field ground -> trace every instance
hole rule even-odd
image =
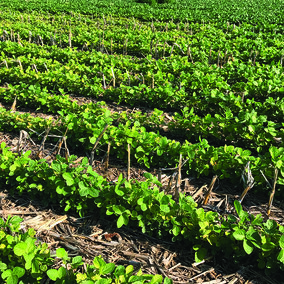
[[[0,171],[1,200],[0,209],[3,219],[10,215],[22,216],[27,227],[35,228],[37,240],[47,243],[52,253],[59,247],[64,247],[70,256],[81,255],[86,263],[91,263],[95,256],[102,255],[105,261],[142,268],[143,273],[156,274],[171,278],[176,283],[284,283],[281,276],[284,260],[280,257],[284,210],[283,204],[284,166],[283,130],[284,100],[284,41],[283,30],[284,17],[280,12],[284,1],[217,1],[177,1],[172,5],[162,4],[154,7],[129,1],[68,1],[61,3],[54,1],[5,1],[0,6],[0,141],[21,157],[30,150],[29,159],[39,162],[44,158],[47,171],[63,156],[68,173],[75,174],[71,182],[55,169],[53,178],[59,181],[48,183],[48,176],[36,179],[36,173],[28,173],[28,165],[15,165],[25,173],[28,181],[15,177],[11,165],[5,168],[5,158],[0,157],[3,175]],[[245,187],[250,189],[242,202],[243,209],[253,216],[262,215],[264,221],[275,220],[279,229],[270,239],[276,238],[275,250],[271,254],[275,262],[264,262],[261,268],[257,267],[257,258],[266,255],[263,241],[263,251],[245,254],[240,253],[243,248],[231,235],[232,246],[242,257],[225,257],[222,252],[199,237],[206,247],[212,247],[212,254],[200,263],[196,263],[193,247],[195,241],[182,236],[175,243],[171,239],[177,237],[163,220],[154,231],[150,223],[143,234],[132,211],[128,226],[117,227],[117,215],[108,216],[93,203],[94,208],[84,208],[93,196],[79,193],[73,182],[85,175],[85,171],[77,175],[75,169],[80,168],[85,156],[92,168],[110,189],[118,183],[121,175],[125,178],[122,188],[127,187],[127,182],[147,182],[146,172],[150,173],[160,181],[159,189],[176,200],[179,193],[192,197],[196,204],[206,212],[218,212],[214,225],[219,225],[218,217],[237,216],[233,201],[239,200]],[[120,206],[127,206],[118,194],[110,199]],[[73,195],[83,204],[66,206]],[[276,192],[268,214],[268,202],[273,187]],[[51,186],[63,182],[67,191]],[[212,190],[207,204],[203,204],[209,190]],[[62,263],[57,261],[54,267],[59,268]],[[83,186],[93,188],[88,182]],[[158,234],[166,235],[158,239]]]

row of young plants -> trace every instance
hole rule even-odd
[[[281,66],[261,66],[257,64],[253,66],[239,62],[231,62],[222,68],[222,70],[215,65],[211,66],[201,63],[192,64],[187,61],[187,57],[174,57],[165,61],[162,60],[156,61],[150,56],[145,60],[133,61],[129,58],[125,58],[122,62],[118,62],[120,58],[96,53],[92,54],[87,54],[81,59],[82,61],[89,60],[89,67],[77,60],[69,59],[68,63],[64,64],[54,60],[41,58],[31,58],[31,55],[8,58],[2,53],[1,59],[2,65],[1,72],[3,77],[2,81],[9,80],[9,76],[24,80],[29,76],[34,81],[36,76],[32,74],[38,72],[38,81],[43,76],[51,78],[57,76],[60,82],[66,77],[73,86],[74,84],[73,80],[80,80],[81,83],[91,84],[103,90],[103,74],[105,78],[105,84],[117,87],[122,86],[152,89],[156,86],[166,86],[174,91],[182,91],[189,94],[196,92],[205,95],[211,90],[215,89],[221,92],[231,92],[243,94],[250,98],[254,97],[262,99],[269,94],[275,97],[283,91],[283,85],[282,83],[283,75]],[[36,66],[36,70],[30,75],[33,64]],[[55,72],[59,69],[62,73],[61,76]],[[74,91],[80,91],[74,87]],[[61,84],[64,86],[64,80]],[[239,78],[239,82],[235,81]]]
[[[209,114],[204,117],[200,117],[194,113],[194,109],[184,108],[181,115],[176,113],[167,124],[165,121],[166,117],[164,113],[156,108],[151,115],[144,114],[140,111],[135,111],[130,114],[126,111],[119,113],[112,113],[113,120],[124,124],[138,122],[148,130],[157,130],[166,129],[170,135],[185,138],[192,142],[196,142],[199,137],[209,139],[213,144],[234,143],[235,146],[246,146],[246,148],[262,153],[266,151],[272,145],[277,146],[276,139],[284,139],[283,129],[283,125],[268,120],[265,115],[259,115],[252,107],[249,112],[248,109],[240,109],[238,115],[234,116],[231,110],[227,109],[224,117],[216,113],[214,117]],[[103,103],[80,106],[67,95],[52,95],[38,85],[30,85],[23,84],[0,89],[0,101],[12,105],[15,99],[17,107],[22,107],[29,106],[30,109],[34,109],[49,113],[57,114],[59,111],[63,113],[74,113],[81,114],[91,109],[94,111],[107,112],[106,108],[102,109]]]
[[[216,39],[216,31],[212,32],[213,36],[209,38],[206,30],[199,35],[194,35],[192,42],[187,43],[184,49],[184,55],[189,44],[191,48],[191,53],[190,53],[192,61],[197,62],[203,61],[206,65],[214,63],[218,65],[218,60],[221,67],[233,56],[234,60],[238,60],[241,63],[249,61],[252,65],[259,63],[258,69],[263,66],[260,65],[269,63],[276,66],[283,56],[281,49],[282,36],[280,35],[276,36],[274,32],[271,33],[271,39],[264,36],[265,32],[260,32],[257,37],[253,36],[250,42],[246,42],[246,35],[249,39],[255,32],[249,32],[245,29],[238,32],[237,41],[235,41],[229,36],[229,40],[221,40],[221,43],[225,41],[226,45],[227,46],[221,47],[218,39]],[[246,77],[252,75],[252,73],[258,73],[255,81],[258,81],[259,74],[259,70],[243,70],[237,77],[229,71],[230,76],[229,81],[242,81],[246,82]],[[175,63],[173,67],[175,71],[173,74],[177,76],[176,71],[181,68],[182,64]],[[88,59],[89,54],[87,53],[84,60],[84,64],[94,63],[94,61]],[[15,46],[15,50],[11,51],[13,55],[18,53],[18,49],[21,50],[23,48]],[[162,72],[167,72],[168,66],[163,66]],[[153,46],[152,51],[152,58],[156,56]],[[130,71],[135,70],[130,66],[126,66]],[[159,61],[159,65],[166,65],[160,62]],[[155,37],[155,33],[151,36],[151,38]],[[247,57],[243,58],[244,53]],[[279,73],[276,70],[275,73]]]
[[[159,104],[160,108],[180,109],[184,106],[194,107],[196,112],[211,113],[214,106],[215,113],[222,112],[228,108],[238,112],[240,108],[245,107],[247,101],[256,105],[258,109],[266,115],[280,117],[283,110],[280,94],[283,92],[281,67],[271,66],[272,67],[251,66],[239,63],[232,63],[222,69],[216,67],[200,64],[188,64],[186,57],[181,58],[175,57],[166,62],[159,60],[150,64],[144,61],[132,63],[129,59],[122,60],[123,64],[117,58],[99,53],[95,53],[88,58],[94,66],[87,66],[71,59],[66,65],[43,58],[38,59],[22,56],[17,59],[9,59],[4,56],[2,58],[3,62],[0,71],[2,84],[7,83],[24,82],[32,84],[39,83],[50,90],[57,91],[60,87],[64,92],[101,98],[108,100],[128,103],[132,105],[142,104],[154,107]],[[234,77],[243,76],[242,72],[247,75],[247,82],[239,82],[231,85],[226,82]],[[268,100],[273,104],[274,111],[260,105]],[[167,66],[171,66],[172,72],[170,73]],[[271,98],[267,99],[267,94],[270,94]],[[174,70],[179,70],[177,75]],[[3,66],[4,62],[8,65]]]
[[[48,45],[57,45],[61,47],[71,47],[84,50],[95,49],[110,53],[128,53],[141,56],[146,53],[150,53],[156,57],[164,57],[173,54],[183,55],[187,53],[187,50],[190,45],[193,60],[198,61],[209,56],[209,50],[211,50],[212,61],[215,61],[220,51],[221,55],[226,51],[228,56],[233,56],[246,62],[257,54],[256,61],[262,64],[279,61],[281,57],[282,47],[282,30],[276,25],[269,25],[264,28],[246,24],[236,26],[229,23],[225,24],[208,23],[204,24],[182,23],[142,23],[134,18],[129,22],[129,20],[110,17],[103,17],[99,19],[92,19],[82,16],[86,19],[78,21],[76,17],[66,16],[58,22],[51,16],[41,16],[41,14],[29,16],[20,14],[21,15],[9,20],[3,16],[1,31],[3,40],[25,41]],[[206,52],[204,55],[204,47],[206,47]],[[199,52],[195,52],[198,48]]]
[[[48,11],[55,14],[59,13],[75,11],[87,14],[101,15],[103,13],[117,15],[125,17],[135,17],[145,21],[149,21],[155,19],[166,21],[171,20],[176,21],[187,20],[195,22],[202,22],[202,20],[226,22],[230,21],[236,23],[240,22],[259,23],[283,23],[283,15],[281,12],[283,9],[283,2],[279,0],[270,1],[268,0],[255,1],[257,0],[240,0],[236,1],[230,0],[210,0],[202,1],[198,0],[190,1],[186,0],[178,1],[169,1],[169,4],[149,5],[130,0],[121,0],[114,2],[109,0],[97,1],[84,0],[84,1],[75,0],[62,2],[46,0],[35,0],[31,2],[24,3],[19,0],[2,0],[0,8],[10,8],[11,10],[28,11],[35,10]]]
[[[64,16],[58,23],[53,17],[39,14],[30,16],[20,14],[8,20],[3,16],[1,30],[2,40],[8,40],[19,41],[23,44],[30,42],[49,46],[56,45],[60,47],[70,47],[80,50],[95,50],[107,53],[129,54],[141,57],[149,53],[156,58],[160,58],[174,54],[183,56],[189,53],[193,62],[203,61],[223,65],[230,58],[236,58],[245,62],[252,61],[261,64],[274,64],[280,61],[283,56],[283,31],[279,25],[269,25],[262,27],[244,23],[238,26],[228,23],[224,24],[212,23],[207,22],[202,24],[185,22],[176,24],[172,23],[143,23],[134,18],[130,20],[110,17],[96,19],[86,18],[78,22],[76,17]],[[24,19],[28,18],[28,23]]]
[[[107,150],[107,145],[111,144],[111,155],[114,155],[126,162],[128,145],[129,144],[131,148],[131,156],[132,162],[148,167],[163,168],[169,166],[176,166],[179,162],[180,153],[184,159],[189,159],[184,167],[187,172],[198,176],[213,173],[217,174],[222,178],[228,178],[232,181],[237,181],[240,177],[244,167],[250,160],[252,173],[256,182],[262,189],[265,181],[260,171],[261,169],[267,178],[274,178],[274,167],[280,170],[278,181],[279,195],[283,184],[284,148],[280,147],[270,146],[267,152],[252,156],[251,151],[230,145],[215,147],[209,144],[207,140],[203,139],[193,145],[186,140],[182,143],[173,140],[154,132],[148,132],[137,120],[133,123],[130,119],[123,123],[119,123],[116,127],[113,123],[113,118],[108,110],[101,108],[89,108],[85,105],[82,112],[78,113],[70,113],[66,111],[58,111],[60,115],[57,120],[34,117],[27,113],[23,114],[16,113],[0,108],[0,130],[7,132],[32,129],[31,136],[35,131],[38,133],[43,133],[48,129],[56,135],[63,136],[68,128],[67,141],[71,151],[77,151],[79,149],[90,152],[97,139],[102,132],[107,123],[109,126],[103,135],[100,141],[100,147],[96,149],[96,154],[103,153]]]
[[[106,263],[101,256],[95,257],[92,264],[84,263],[81,256],[69,257],[64,248],[58,248],[53,256],[47,244],[39,242],[35,236],[36,232],[31,228],[25,231],[21,228],[25,226],[20,217],[16,216],[8,216],[6,220],[0,217],[0,237],[1,243],[0,248],[0,254],[1,258],[0,263],[1,282],[11,284],[40,283],[44,280],[51,280],[58,284],[63,283],[69,284],[74,283],[86,284],[131,283],[137,282],[142,283],[160,283],[169,284],[173,282],[168,278],[163,279],[162,275],[155,275],[143,274],[140,269],[136,274],[132,265],[125,267],[121,265],[117,266],[113,263]],[[60,261],[64,264],[58,269],[52,268]]]
[[[186,27],[186,32],[177,26],[172,27],[173,31],[157,31],[153,22],[150,27],[146,26],[142,26],[140,31],[136,32],[136,26],[143,25],[142,23],[136,24],[135,18],[133,21],[134,31],[130,26],[128,33],[121,27],[119,18],[114,18],[114,23],[104,30],[97,30],[99,34],[89,35],[86,39],[82,38],[87,25],[83,24],[79,25],[74,23],[74,28],[78,32],[72,31],[72,27],[66,26],[66,30],[60,35],[61,31],[57,31],[53,24],[40,22],[38,29],[36,23],[30,23],[31,27],[24,29],[23,24],[14,19],[11,23],[2,23],[1,32],[1,39],[4,41],[10,40],[20,42],[25,45],[28,43],[35,43],[46,48],[53,46],[59,46],[69,47],[71,42],[71,46],[76,50],[98,50],[107,53],[120,53],[127,54],[128,50],[131,54],[141,55],[150,53],[154,58],[161,58],[173,54],[185,55],[189,53],[188,47],[190,47],[190,52],[193,62],[204,61],[216,64],[219,56],[220,65],[224,65],[224,52],[228,57],[233,57],[245,62],[254,61],[263,64],[269,63],[274,64],[280,61],[283,54],[282,37],[282,32],[277,25],[268,26],[267,28],[259,28],[251,25],[245,24],[238,26],[227,24],[225,25],[211,24],[191,24],[191,29],[187,31],[189,24]],[[53,30],[44,32],[44,25]],[[104,23],[108,20],[104,18],[99,20]],[[115,38],[117,33],[119,36],[121,42]],[[94,29],[91,25],[90,32],[94,32]],[[140,34],[144,32],[145,34],[142,39]],[[132,43],[136,46],[131,48]],[[118,34],[125,34],[122,37]],[[139,43],[138,48],[135,42]],[[122,29],[121,33],[118,29]]]
[[[195,251],[195,260],[198,262],[211,255],[216,255],[220,253],[234,262],[242,261],[247,258],[260,268],[275,269],[284,269],[284,227],[269,219],[265,223],[260,215],[254,216],[243,210],[241,204],[236,200],[234,204],[237,215],[230,214],[222,216],[215,212],[205,212],[203,208],[198,208],[192,197],[180,194],[178,200],[174,200],[172,196],[159,190],[160,184],[157,178],[148,173],[144,175],[148,180],[140,182],[134,180],[126,181],[121,175],[115,183],[110,183],[97,173],[93,171],[86,158],[78,165],[73,162],[78,158],[72,155],[68,160],[59,156],[50,165],[44,160],[35,161],[29,158],[30,151],[21,155],[11,152],[2,142],[0,157],[0,181],[2,185],[9,188],[9,193],[27,193],[34,197],[39,195],[44,202],[62,207],[66,211],[76,211],[81,215],[93,213],[94,205],[100,209],[101,213],[112,216],[116,219],[117,227],[128,226],[141,227],[142,231],[162,237],[172,237],[172,241],[185,241],[190,243]],[[23,256],[28,248],[26,243],[21,251]]]

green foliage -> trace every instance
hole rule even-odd
[[[61,259],[64,266],[57,269],[49,268],[55,264],[55,259],[51,256],[47,244],[43,243],[38,243],[33,228],[24,233],[20,229],[22,219],[16,216],[12,217],[9,216],[6,221],[0,218],[0,255],[1,259],[0,263],[1,281],[9,284],[40,283],[46,276],[51,280],[58,284],[63,283],[127,283],[137,281],[144,283],[149,281],[152,283],[162,283],[169,284],[173,282],[167,278],[163,279],[161,275],[153,275],[143,274],[140,270],[136,275],[132,266],[117,266],[113,263],[106,263],[100,255],[93,260],[93,265],[84,264],[81,256],[69,257],[67,252],[62,248],[57,249],[55,257]],[[86,270],[82,273],[77,270],[82,271],[83,264]]]
[[[243,210],[241,205],[237,200],[234,204],[238,218],[231,215],[223,217],[216,212],[205,212],[203,208],[197,208],[197,205],[190,196],[186,197],[181,194],[177,203],[172,196],[166,194],[157,188],[161,185],[157,179],[149,173],[145,175],[146,181],[140,182],[132,180],[127,182],[121,175],[115,184],[110,184],[91,169],[87,164],[87,160],[83,160],[81,164],[73,168],[72,163],[76,158],[71,156],[68,162],[59,156],[50,166],[43,160],[37,161],[30,160],[27,154],[20,156],[10,153],[2,142],[0,159],[5,160],[5,172],[0,172],[0,180],[4,178],[13,186],[10,190],[26,191],[34,195],[38,192],[51,202],[55,202],[66,210],[76,210],[81,216],[96,206],[108,215],[112,215],[116,217],[118,227],[126,226],[130,224],[138,226],[146,233],[159,235],[161,237],[171,236],[173,240],[186,240],[193,243],[193,247],[195,251],[195,259],[198,263],[210,254],[221,250],[228,254],[233,253],[236,260],[248,255],[253,255],[258,262],[260,268],[283,267],[283,236],[284,228],[272,220],[263,221],[261,215],[253,216]],[[34,247],[34,238],[27,236],[17,243],[13,249],[16,257],[23,259],[25,268],[30,269],[33,276],[38,277],[40,266],[32,263],[37,263],[37,254],[40,249]],[[66,277],[74,277],[62,269],[58,271],[50,270],[48,274],[50,278],[59,282]],[[81,259],[71,260],[63,249],[58,249],[56,255],[61,258],[64,264],[78,265]],[[100,275],[112,270],[112,265],[104,266],[102,261],[98,260],[94,264]],[[4,227],[9,225],[18,230],[18,225],[12,221],[2,222]],[[31,179],[35,183],[35,177],[37,177],[35,186],[29,187]],[[37,185],[43,183],[43,179],[47,181],[42,188]],[[7,277],[14,277],[13,270]],[[33,167],[25,167],[26,163]],[[95,273],[94,277],[100,277]]]
[[[24,233],[21,232],[20,227],[22,219],[18,217],[8,217],[6,221],[0,218],[0,237],[1,243],[0,248],[0,255],[1,261],[0,263],[1,277],[5,283],[34,283],[40,281],[46,272],[48,265],[52,265],[52,260],[47,244],[40,244],[35,245],[36,241],[34,229],[29,229]]]
[[[165,7],[162,5],[148,6],[150,5],[142,5],[131,0],[116,1],[110,0],[104,0],[99,2],[90,0],[70,0],[66,1],[48,0],[36,0],[25,2],[18,0],[1,0],[1,8],[5,8],[22,11],[40,10],[52,13],[64,12],[67,14],[73,12],[85,14],[98,15],[105,14],[103,15],[113,14],[123,17],[137,17],[144,20],[155,19],[167,21],[174,19],[176,21],[192,20],[194,22],[204,20],[212,22],[219,21],[226,24],[228,21],[232,23],[244,22],[257,23],[283,23],[283,2],[280,0],[269,1],[271,0],[243,0],[239,1],[233,0],[175,0]],[[242,9],[239,8],[242,4]]]

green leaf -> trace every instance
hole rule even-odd
[[[64,175],[62,175],[66,182],[67,186],[72,186],[74,184],[74,180],[71,174],[72,173],[66,172],[64,173],[62,174]]]
[[[148,209],[147,204],[144,203],[139,206],[141,206],[141,210],[144,211],[146,211]]]
[[[242,210],[242,212],[241,210],[239,216],[241,221],[244,222],[247,220],[248,220],[249,216],[248,212]]]
[[[113,205],[112,208],[115,213],[121,215],[125,210],[126,209],[122,206],[118,205]]]
[[[8,277],[6,281],[7,284],[18,284],[18,277],[16,275],[12,275]]]
[[[35,239],[31,237],[30,237],[26,239],[25,243],[27,244],[26,253],[29,254],[35,251]]]
[[[82,264],[82,257],[81,256],[77,256],[73,258],[72,259],[72,264],[74,265],[78,265]]]
[[[116,185],[115,189],[115,193],[119,196],[123,196],[125,193],[123,188],[119,186],[121,185],[118,185],[120,184]]]
[[[124,275],[126,270],[124,266],[122,265],[120,265],[116,267],[114,274],[117,278],[118,277],[121,275]],[[128,267],[127,265],[126,269]]]
[[[272,159],[276,159],[275,158],[277,155],[278,151],[276,147],[273,146],[269,148],[270,156],[271,154]]]
[[[279,241],[279,246],[280,244],[281,249],[284,249],[284,235],[282,235]]]
[[[107,279],[103,278],[98,280],[94,283],[99,284],[107,284],[111,283],[111,279]]]
[[[267,223],[264,223],[265,227],[270,231],[271,231],[277,228],[278,225],[277,225],[276,221],[269,219],[265,222]]]
[[[283,247],[277,257],[277,260],[283,263],[284,265],[284,250]]]
[[[91,284],[98,283],[93,281],[93,280],[85,280],[79,283],[84,284]]]
[[[170,211],[170,207],[167,205],[160,205],[160,209],[162,212],[169,213]]]
[[[55,172],[60,172],[61,171],[61,167],[60,163],[59,163],[55,161],[53,162],[52,162],[51,166],[53,170],[57,171]]]
[[[93,137],[95,136],[91,137],[90,138],[90,142],[91,144],[95,144],[95,143],[97,139],[97,137]]]
[[[254,245],[255,247],[260,248],[261,246],[261,238],[259,234],[255,229],[251,228],[246,232],[246,239],[251,241]]]
[[[240,216],[241,212],[243,211],[242,208],[241,203],[237,200],[234,201],[234,206],[238,215]]]
[[[16,244],[14,248],[14,252],[17,256],[21,256],[25,254],[28,246],[26,243],[22,242],[21,242],[17,244]]]
[[[276,168],[281,169],[281,168],[283,164],[282,160],[278,160],[275,165]]]
[[[195,245],[191,248],[193,248],[193,250],[198,251],[201,247],[201,245]]]
[[[21,278],[25,273],[25,269],[21,267],[15,267],[13,270],[13,274],[14,274],[19,278]]]
[[[9,269],[5,271],[1,274],[2,279],[5,279],[13,275],[12,271],[13,270]]]
[[[253,132],[252,133],[255,131],[255,127],[253,125],[249,125],[248,128],[249,132]]]
[[[95,187],[90,187],[88,190],[88,194],[93,197],[98,197],[100,193],[100,191],[99,190],[94,188]]]
[[[160,201],[160,204],[167,205],[168,205],[168,204],[170,201],[169,197],[167,195],[163,195]],[[163,194],[165,193],[161,192],[160,195],[162,193]]]
[[[138,152],[144,153],[145,152],[143,148],[141,147],[143,146],[138,146],[136,149],[136,153],[140,153]]]
[[[124,225],[127,225],[129,220],[129,218],[127,214],[125,213],[124,213],[118,218],[117,223],[117,227],[120,228]]]
[[[142,276],[137,274],[138,275],[131,275],[127,281],[123,279],[121,282],[122,283],[131,283],[136,284],[145,283],[146,277],[145,279],[145,275]],[[151,278],[146,280],[151,280],[153,278],[153,275],[151,275],[152,277],[149,277]]]
[[[36,188],[37,186],[37,184],[33,183],[29,185],[29,188]]]
[[[58,186],[56,187],[56,191],[59,195],[60,194],[64,195],[65,193],[65,187],[66,187],[64,183],[62,182],[63,183],[60,182]]]
[[[40,273],[41,272],[39,266],[39,261],[35,259],[32,261],[32,274]]]
[[[157,154],[158,156],[162,156],[164,152],[162,149],[157,149]]]
[[[64,248],[58,248],[56,251],[56,256],[59,258],[65,259],[68,258],[68,254]]]
[[[204,221],[206,218],[205,217],[205,213],[203,208],[198,208],[195,212],[197,215],[200,221]]]
[[[102,268],[101,272],[103,275],[108,274],[114,271],[115,267],[115,264],[113,263],[109,263],[107,264]]]
[[[164,284],[173,284],[173,282],[170,278],[166,277],[164,280]]]
[[[153,181],[153,175],[151,173],[147,172],[146,171],[143,175],[146,179],[151,181],[152,179]]]
[[[63,279],[65,277],[66,273],[66,268],[65,268],[61,266],[58,270],[58,275],[59,279]]]
[[[134,270],[134,269],[133,265],[128,265],[125,270],[126,275],[127,274],[131,274]]]
[[[59,272],[55,269],[49,269],[47,272],[48,277],[53,281],[55,281],[59,278],[58,273]]]
[[[27,270],[31,269],[32,265],[32,260],[34,259],[35,255],[36,254],[31,253],[33,254],[25,254],[23,255],[26,262],[25,265],[25,269]]]
[[[233,237],[237,240],[241,241],[245,239],[245,231],[240,229],[238,229],[233,233]]]
[[[18,167],[14,164],[12,165],[11,165],[9,169],[10,169],[10,172],[14,172],[17,168]]]
[[[260,226],[262,223],[263,219],[261,214],[257,214],[259,215],[256,215],[251,223],[253,225],[255,225]]]
[[[98,256],[94,258],[93,263],[95,267],[95,268],[100,269],[102,269],[106,264],[104,260],[101,256]]]
[[[174,225],[173,230],[172,231],[174,236],[178,236],[181,230],[182,229],[178,226]]]
[[[269,241],[261,245],[262,252],[263,251],[268,252],[272,250],[276,247],[276,243],[275,245],[272,241]]]
[[[132,184],[130,182],[126,181],[125,182],[125,188],[128,189],[132,189]]]
[[[158,283],[162,283],[163,281],[163,277],[160,275],[156,274],[156,276],[155,274],[150,282],[152,284]]]
[[[4,263],[0,261],[0,271],[5,271],[7,268],[7,264]]]
[[[200,262],[204,260],[206,256],[207,252],[207,249],[203,248],[198,249],[195,253],[195,262],[199,263]]]
[[[7,240],[8,244],[13,244],[14,240],[14,237],[10,235],[7,235],[6,238],[6,242]]]
[[[78,184],[79,188],[80,188],[79,192],[82,197],[87,196],[89,193],[89,187],[87,186],[86,185],[84,181],[80,181]]]
[[[253,251],[254,247],[251,241],[250,241],[246,239],[244,239],[243,243],[243,247],[245,251],[247,254],[251,254]]]

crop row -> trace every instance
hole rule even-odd
[[[1,69],[3,83],[20,81],[29,84],[40,82],[43,87],[46,86],[50,89],[58,88],[63,95],[66,88],[68,92],[79,92],[80,94],[92,91],[96,93],[101,91],[105,94],[98,97],[108,99],[120,101],[124,99],[128,102],[138,103],[140,97],[144,103],[149,103],[144,92],[148,93],[148,99],[153,101],[153,106],[160,102],[160,106],[167,103],[171,103],[175,100],[180,109],[183,109],[181,102],[184,101],[184,105],[188,105],[189,108],[184,109],[182,115],[176,114],[174,119],[176,122],[169,124],[170,129],[176,129],[180,131],[188,130],[185,135],[188,140],[196,140],[199,136],[219,141],[226,140],[230,145],[233,140],[236,146],[245,143],[247,148],[261,150],[262,147],[270,143],[274,144],[274,138],[282,138],[283,134],[283,129],[280,119],[283,113],[283,99],[274,100],[268,97],[263,104],[252,100],[247,100],[246,105],[242,102],[241,98],[233,95],[227,95],[212,89],[206,97],[198,96],[195,92],[191,97],[181,91],[183,90],[172,93],[169,87],[165,86],[164,90],[168,92],[163,96],[162,87],[154,88],[144,86],[146,85],[132,86],[127,86],[123,85],[118,88],[111,87],[105,91],[100,77],[92,78],[91,75],[97,72],[89,68],[89,78],[98,83],[89,82],[85,73],[82,77],[72,70],[80,69],[76,63],[68,66],[64,66],[53,71],[43,72],[38,73],[30,68],[24,72],[21,67],[17,67],[6,69]],[[13,95],[14,88],[12,88],[12,93],[3,88],[2,98],[10,102],[14,99],[18,91]],[[40,88],[28,95],[29,100],[33,100],[32,96],[37,96],[40,101],[42,96],[46,97],[46,93],[41,95],[41,88]],[[28,97],[22,91],[23,87],[20,87],[21,96]],[[201,110],[208,114],[202,117],[200,115]],[[196,114],[188,112],[191,107]],[[137,121],[142,121],[143,118],[136,117]],[[62,100],[61,99],[56,103],[57,107]],[[184,95],[178,98],[177,94]],[[145,87],[143,92],[139,89]],[[49,108],[53,107],[49,103]],[[154,93],[159,97],[153,96]],[[43,104],[46,104],[46,98]],[[218,104],[219,108],[214,106]],[[88,70],[85,68],[84,73]],[[22,63],[26,63],[24,59]]]
[[[110,125],[104,134],[100,142],[100,151],[106,150],[107,144],[111,144],[111,154],[126,161],[128,144],[131,148],[132,161],[148,167],[157,167],[155,168],[177,165],[179,162],[180,153],[188,161],[184,167],[189,172],[199,175],[207,175],[211,173],[216,173],[222,178],[229,178],[236,181],[240,176],[245,165],[250,161],[253,175],[258,184],[266,183],[260,173],[261,169],[268,178],[273,178],[274,174],[274,167],[280,168],[281,172],[278,179],[279,189],[283,183],[283,156],[284,148],[279,148],[274,146],[270,146],[268,151],[263,154],[256,157],[251,155],[251,151],[229,145],[217,147],[209,145],[208,141],[204,139],[198,143],[192,144],[186,140],[182,143],[171,140],[157,133],[149,132],[136,121],[134,124],[128,119],[125,124],[120,123],[116,126],[112,124],[112,118],[109,111],[105,111],[101,108],[90,109],[85,105],[85,111],[78,113],[58,112],[61,114],[57,121],[32,116],[28,114],[22,114],[6,111],[2,107],[0,110],[1,131],[26,130],[31,129],[39,133],[46,131],[49,128],[51,132],[57,135],[63,135],[68,128],[67,140],[71,150],[78,149],[83,149],[90,151],[101,133],[106,124]]]
[[[138,122],[147,129],[157,130],[164,129],[170,132],[171,136],[175,136],[187,139],[195,143],[198,138],[210,139],[211,144],[233,144],[236,146],[246,146],[246,148],[262,153],[266,151],[272,145],[277,146],[276,139],[284,139],[283,128],[283,124],[278,124],[272,121],[269,121],[265,115],[259,115],[253,108],[249,113],[247,109],[240,109],[238,115],[234,116],[232,112],[228,109],[224,116],[217,114],[213,116],[209,114],[204,117],[200,117],[194,113],[193,109],[184,108],[181,115],[177,113],[171,117],[168,123],[165,122],[165,114],[157,109],[150,115],[144,114],[140,111],[135,111],[130,114],[126,112],[111,114],[113,120],[126,124]],[[89,104],[84,106],[80,106],[67,95],[52,95],[38,85],[29,85],[22,84],[17,86],[8,85],[10,87],[0,89],[0,101],[12,105],[15,99],[17,107],[29,106],[30,110],[33,108],[44,112],[56,114],[59,112],[81,114],[87,110],[100,110],[102,113],[108,111],[102,107],[102,104]]]
[[[180,109],[185,106],[194,107],[196,112],[211,113],[213,108],[216,114],[229,108],[235,113],[248,104],[254,104],[260,112],[275,120],[283,115],[282,100],[279,96],[283,91],[283,78],[282,67],[270,66],[263,67],[258,65],[254,66],[234,62],[222,68],[187,62],[187,58],[173,57],[165,61],[145,60],[133,61],[128,58],[122,59],[95,52],[88,54],[79,55],[77,59],[72,52],[64,54],[60,51],[58,56],[70,58],[66,65],[56,61],[51,61],[50,56],[54,55],[58,49],[54,47],[54,52],[46,53],[38,48],[40,58],[20,56],[13,60],[2,55],[1,84],[8,83],[24,82],[32,84],[39,83],[50,90],[58,90],[59,88],[68,93],[95,97],[113,101],[128,103],[132,105],[142,104],[154,107],[158,104],[160,108]],[[13,54],[14,45],[10,49],[6,43],[1,43],[7,46],[2,50]],[[229,84],[230,80],[241,76],[240,81]],[[267,108],[267,100],[271,104],[274,96],[273,109]],[[87,66],[84,62],[88,59],[91,65]],[[22,49],[22,54],[31,50]],[[268,93],[272,98],[267,98]]]
[[[8,40],[17,41],[22,43],[31,42],[41,45],[56,45],[60,47],[70,47],[80,50],[95,50],[107,53],[129,54],[141,57],[146,54],[150,54],[157,59],[174,54],[183,56],[188,54],[193,62],[206,62],[223,65],[231,58],[235,58],[244,62],[257,62],[261,65],[280,62],[283,57],[283,40],[282,31],[278,25],[269,25],[265,28],[245,23],[237,26],[229,23],[223,24],[208,23],[204,24],[184,23],[173,24],[163,23],[143,23],[134,18],[130,22],[123,19],[109,17],[92,20],[92,19],[77,21],[75,17],[66,16],[58,22],[51,16],[45,17],[40,15],[21,15],[7,21],[4,14],[0,27],[2,40]]]
[[[190,1],[186,0],[178,1],[172,1],[169,4],[157,5],[152,6],[135,2],[130,0],[121,0],[114,2],[109,0],[95,1],[85,0],[84,2],[76,0],[62,2],[46,0],[35,0],[31,2],[23,2],[19,0],[3,0],[0,7],[9,8],[13,10],[26,11],[36,10],[47,11],[54,14],[73,11],[80,12],[84,14],[91,14],[95,15],[110,14],[126,17],[135,17],[145,21],[150,21],[153,19],[167,21],[171,20],[176,21],[187,20],[195,22],[202,22],[202,20],[211,21],[219,21],[225,23],[229,21],[236,23],[241,22],[247,22],[255,24],[278,23],[283,23],[283,15],[281,12],[283,9],[283,2],[279,0],[270,1],[266,0],[257,1],[255,0],[223,0],[219,1],[215,0],[210,0],[202,1],[198,0]]]
[[[198,208],[192,197],[181,194],[176,200],[157,188],[162,185],[150,174],[145,174],[147,181],[141,182],[132,180],[127,181],[120,176],[115,184],[110,184],[88,165],[88,159],[84,158],[80,164],[74,164],[77,157],[72,156],[67,160],[59,157],[49,165],[43,160],[36,161],[29,158],[30,150],[22,155],[13,154],[2,142],[0,156],[0,183],[5,184],[9,187],[9,192],[27,193],[34,197],[40,195],[42,200],[47,203],[62,207],[66,211],[76,211],[81,215],[93,211],[94,205],[107,215],[114,215],[118,227],[125,225],[141,227],[143,232],[165,237],[171,236],[174,241],[185,240],[193,244],[193,248],[196,252],[195,259],[198,263],[208,255],[221,253],[230,258],[239,261],[250,255],[256,266],[256,259],[260,268],[270,268],[283,269],[284,257],[284,228],[272,220],[263,221],[261,215],[254,216],[244,211],[238,201],[234,202],[237,217],[232,215],[221,216],[216,212],[205,212],[203,208]]]

